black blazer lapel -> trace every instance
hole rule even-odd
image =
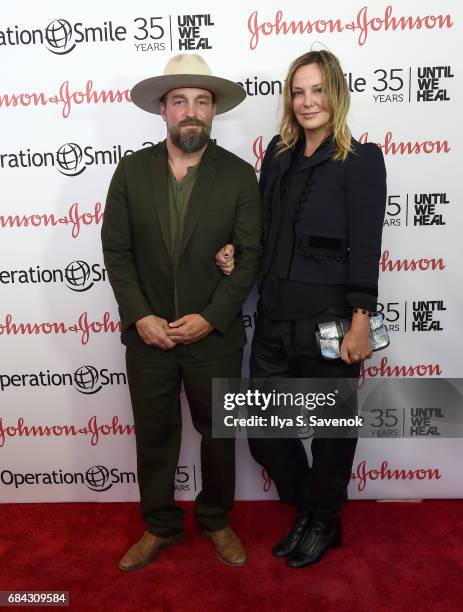
[[[320,164],[330,159],[334,156],[335,152],[335,147],[331,140],[327,140],[309,157],[305,157],[303,163],[303,168],[306,169]]]
[[[211,141],[204,152],[193,189],[189,201],[185,218],[180,255],[181,257],[195,228],[195,227],[213,185],[218,168],[218,160],[220,156],[220,151],[216,145]]]
[[[152,157],[150,159],[151,166],[150,171],[155,203],[155,207],[166,248],[168,253],[171,253],[170,236],[169,206],[168,183],[168,170],[167,149],[166,149],[165,141],[157,144],[154,148]]]
[[[335,147],[330,135],[316,150],[310,157],[303,157],[303,167],[308,168],[319,164],[333,157],[335,153]],[[281,177],[289,168],[292,158],[293,153],[297,154],[298,147],[304,146],[305,138],[296,143],[296,152],[292,149],[286,150],[276,157],[279,167],[279,176]]]
[[[292,157],[293,149],[287,149],[280,154],[275,157],[278,162],[279,170],[279,176],[281,177],[288,169],[290,165]]]

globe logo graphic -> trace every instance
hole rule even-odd
[[[58,165],[58,170],[63,174],[67,176],[76,176],[83,172],[86,168],[85,164],[80,170],[79,168],[82,161],[83,153],[81,147],[75,143],[66,143],[59,148],[56,154],[56,158]]]
[[[85,474],[86,486],[91,490],[101,492],[108,490],[113,484],[109,482],[110,476],[109,470],[105,467],[100,465],[90,467]]]
[[[85,261],[77,260],[70,263],[65,269],[64,273],[67,287],[74,291],[80,292],[88,290],[89,288],[93,286],[93,282],[88,284],[91,272],[90,267]]]
[[[58,19],[51,22],[45,29],[45,36],[49,46],[49,50],[53,53],[58,54],[65,54],[70,52],[75,46],[75,44],[68,48],[68,44],[71,42],[72,36],[72,25],[66,20],[62,19]]]
[[[84,365],[77,369],[74,375],[74,380],[75,388],[80,392],[84,394],[93,394],[97,392],[101,389],[101,385],[97,387],[98,382],[99,378],[99,374],[98,370],[94,367],[89,365]]]

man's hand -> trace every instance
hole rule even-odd
[[[229,275],[233,273],[234,267],[234,248],[233,244],[227,244],[218,251],[215,257],[216,264],[220,269],[224,275]]]
[[[150,315],[136,321],[136,328],[143,341],[147,344],[157,346],[165,350],[173,348],[177,343],[167,335],[168,327],[168,323],[166,320],[154,315]]]
[[[183,344],[189,344],[199,341],[213,331],[214,327],[199,314],[189,314],[173,322],[169,323],[167,332],[168,336],[173,342]]]

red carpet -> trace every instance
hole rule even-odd
[[[249,562],[244,568],[231,568],[222,564],[215,558],[210,543],[195,530],[190,503],[183,504],[187,511],[186,540],[164,552],[152,566],[131,574],[123,574],[115,566],[126,548],[139,538],[143,530],[137,504],[1,504],[0,549],[0,590],[68,590],[72,610],[94,610],[176,612],[199,611],[209,612],[312,611],[432,611],[434,612],[463,610],[463,501],[427,501],[420,504],[400,503],[351,502],[343,513],[345,544],[342,548],[329,551],[320,564],[301,570],[288,569],[282,561],[272,557],[269,550],[274,540],[284,533],[291,520],[292,510],[276,502],[238,502],[231,516],[231,523],[247,546]]]

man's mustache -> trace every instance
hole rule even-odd
[[[191,126],[195,126],[206,127],[206,125],[203,121],[195,119],[187,119],[189,120],[184,120],[178,123],[178,127]]]

